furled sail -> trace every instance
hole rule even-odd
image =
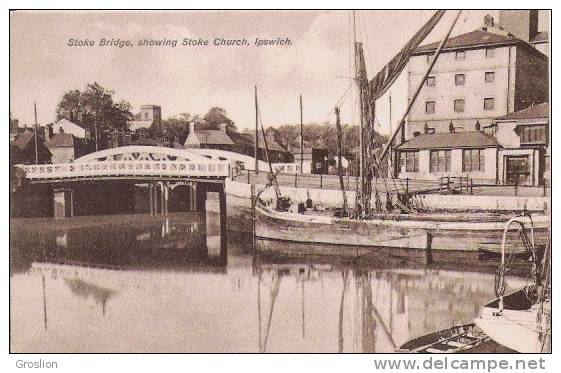
[[[369,88],[371,99],[375,100],[381,97],[395,81],[407,64],[412,54],[419,45],[429,34],[445,13],[445,10],[438,10],[409,41],[392,59],[387,65],[383,67],[369,83]]]
[[[439,10],[426,22],[392,60],[378,72],[372,80],[368,81],[366,68],[361,43],[356,43],[355,50],[356,76],[361,106],[361,119],[363,124],[361,158],[361,189],[360,198],[356,198],[364,218],[370,210],[370,202],[373,191],[372,186],[372,178],[385,177],[385,171],[378,162],[375,146],[375,101],[383,95],[396,80],[407,64],[412,54],[419,45],[428,35],[445,14],[445,10]],[[377,206],[379,195],[378,190],[376,189]]]

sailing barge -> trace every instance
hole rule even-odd
[[[377,247],[407,248],[411,249],[477,251],[480,243],[495,239],[500,242],[503,232],[505,223],[511,216],[484,214],[473,214],[466,216],[447,214],[381,214],[369,220],[362,220],[309,213],[293,213],[286,211],[277,211],[258,200],[255,205],[255,236],[260,238],[298,242]],[[533,221],[537,241],[547,241],[549,217],[543,215],[522,218],[528,222]]]
[[[384,174],[384,159],[397,135],[404,125],[406,119],[461,13],[457,14],[446,35],[439,45],[423,78],[420,82],[399,124],[380,153],[374,148],[372,137],[376,100],[386,92],[404,68],[411,54],[439,21],[445,11],[437,11],[406,45],[370,82],[367,78],[362,43],[355,43],[355,71],[360,100],[360,189],[357,195],[354,211],[348,208],[341,164],[341,127],[338,106],[335,110],[338,139],[339,176],[343,201],[343,205],[338,214],[309,211],[301,203],[296,212],[289,212],[289,200],[281,194],[271,166],[271,185],[275,188],[276,200],[265,203],[260,197],[262,191],[254,198],[254,235],[259,238],[309,243],[437,250],[477,251],[481,243],[492,241],[500,242],[504,225],[512,216],[480,213],[461,215],[457,213],[435,213],[415,199],[416,195],[393,190],[396,195],[391,196],[386,186],[386,204],[384,208],[376,183],[372,183],[372,179]],[[549,217],[544,214],[523,217],[524,223],[533,224],[538,244],[547,240]]]

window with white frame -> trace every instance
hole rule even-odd
[[[463,149],[463,161],[462,166],[463,172],[481,172],[485,171],[485,160],[484,149]]]
[[[430,173],[437,173],[450,172],[451,168],[451,150],[430,150]]]
[[[493,110],[494,108],[494,98],[484,98],[484,110]]]
[[[464,60],[466,57],[465,51],[457,51],[455,54],[455,59],[458,60]]]
[[[419,172],[419,151],[400,151],[400,169],[406,172]]]
[[[455,77],[455,85],[464,85],[465,83],[465,74],[456,74]]]

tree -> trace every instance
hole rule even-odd
[[[227,132],[233,132],[237,131],[237,128],[232,120],[227,116],[227,112],[225,109],[218,107],[212,107],[205,115],[203,118],[205,122],[202,129],[219,129],[221,124],[226,124]]]
[[[113,102],[112,92],[107,90],[96,82],[87,85],[85,91],[73,90],[69,91],[64,94],[56,109],[58,119],[64,118],[82,125],[91,126],[97,124],[98,129],[103,130],[122,128],[132,119],[131,105],[127,101],[122,100],[117,103]]]

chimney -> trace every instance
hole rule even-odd
[[[494,20],[492,16],[488,14],[484,17],[484,26],[489,27],[494,27]]]
[[[535,37],[538,32],[538,19],[539,17],[538,10],[518,9],[504,9],[499,11],[499,19],[498,23],[507,31],[517,37],[527,42],[531,41]]]
[[[221,123],[220,126],[220,130],[225,133],[226,133],[227,128],[227,124],[225,123]]]
[[[50,139],[53,135],[53,127],[52,123],[50,123],[46,125],[46,140]]]

